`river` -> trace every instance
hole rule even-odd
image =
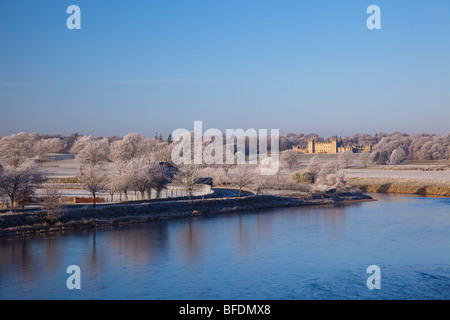
[[[297,300],[302,299],[450,299],[450,198],[435,198],[409,195],[371,194],[377,201],[364,202],[330,207],[272,209],[249,213],[154,222],[144,224],[16,238],[0,238],[0,299],[257,299]],[[66,273],[69,265],[78,265],[81,271],[81,289],[68,290],[66,281],[70,274]],[[366,282],[370,274],[365,271],[373,264],[380,268],[380,289],[368,289]]]

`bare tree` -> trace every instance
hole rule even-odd
[[[174,175],[172,179],[172,183],[181,187],[187,192],[189,196],[189,200],[191,200],[193,192],[199,187],[200,169],[197,165],[184,165],[179,167],[179,171]]]
[[[83,187],[91,193],[93,197],[93,207],[96,208],[96,197],[97,193],[102,191],[106,189],[106,185],[107,173],[103,166],[97,165],[87,165],[80,167],[80,174],[79,179]]]

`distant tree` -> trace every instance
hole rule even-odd
[[[291,170],[298,164],[299,160],[299,154],[297,151],[291,150],[287,150],[283,152],[282,153],[280,159],[280,164],[284,167],[289,169],[289,171],[293,171]]]
[[[129,133],[120,140],[114,141],[111,145],[109,158],[116,163],[124,163],[139,157],[144,156],[148,153],[148,149],[149,143],[148,139],[137,133]]]
[[[318,155],[315,155],[315,156],[311,158],[308,164],[306,169],[311,175],[313,179],[313,183],[316,183],[319,173],[321,169],[321,164]]]
[[[104,167],[99,165],[94,165],[88,164],[80,167],[80,174],[79,179],[82,186],[92,194],[93,198],[93,207],[96,208],[96,195],[100,192],[106,190],[107,186],[106,183],[107,177],[107,173]]]
[[[11,165],[3,166],[0,172],[0,190],[10,198],[11,206],[14,208],[20,199],[25,199],[32,195],[35,187],[44,181],[43,174],[38,164],[29,161],[23,163],[18,166]]]
[[[339,171],[341,167],[341,164],[337,162],[332,161],[328,161],[321,166],[317,180],[319,184],[328,185],[332,185],[329,181],[334,178]]]
[[[338,159],[340,162],[342,167],[344,168],[348,168],[353,162],[353,153],[350,151],[344,151],[338,155]]]
[[[59,183],[52,181],[43,184],[40,188],[44,191],[40,197],[40,202],[46,214],[46,219],[54,219],[60,216],[64,211],[64,207],[60,200],[62,199],[63,193],[62,189]]]
[[[34,147],[34,154],[37,155],[40,161],[44,161],[49,153],[60,153],[64,152],[66,146],[62,139],[56,138],[50,138],[48,139],[41,139],[35,142]]]
[[[378,151],[373,154],[373,163],[378,164],[386,165],[389,160],[389,155],[388,151]]]
[[[236,185],[238,187],[239,191],[238,197],[241,197],[242,189],[245,187],[254,183],[255,175],[254,171],[250,169],[249,165],[244,164],[240,164],[236,166],[232,180],[232,183]]]
[[[345,181],[343,171],[340,164],[332,161],[329,161],[322,166],[319,174],[318,183],[322,185],[330,186],[336,188],[338,187],[341,188],[345,185]]]
[[[189,200],[191,200],[193,192],[199,187],[200,169],[197,165],[183,165],[179,167],[179,171],[174,175],[172,179],[172,183],[181,187],[187,192],[189,196]]]
[[[167,138],[167,141],[169,144],[173,142],[172,134],[170,132]]]
[[[391,154],[389,158],[389,164],[394,165],[399,163],[406,158],[406,154],[404,150],[401,148],[397,148],[399,149],[395,149]]]
[[[153,140],[149,140],[148,143],[147,148],[147,152],[145,155],[148,161],[153,162],[170,162],[171,160],[171,150],[172,146],[165,141]]]
[[[148,168],[148,173],[151,179],[149,184],[149,188],[154,188],[156,191],[156,198],[160,198],[161,192],[170,182],[173,175],[170,174],[167,168],[163,164],[157,163],[151,163],[149,169]]]
[[[258,167],[254,169],[252,173],[253,177],[251,180],[255,184],[256,194],[257,195],[259,195],[263,190],[267,188],[269,183],[270,183],[268,176],[262,174],[262,170],[267,169],[270,165],[271,164],[264,162],[266,161],[262,161],[258,166]]]
[[[289,179],[294,181],[298,183],[306,183],[313,184],[314,182],[314,178],[312,174],[306,171],[301,170],[293,172],[289,175]]]
[[[77,155],[85,147],[87,143],[94,140],[95,139],[91,136],[78,135],[71,148],[70,149],[70,153]]]
[[[228,177],[225,173],[221,168],[221,164],[216,166],[210,166],[203,169],[202,170],[203,175],[209,177],[213,179],[213,186],[218,186],[224,184],[228,182]]]
[[[106,185],[106,189],[110,197],[110,201],[113,202],[114,200],[114,196],[118,191],[119,193],[120,187],[119,182],[120,182],[119,178],[115,176],[111,177],[109,177],[107,182]]]
[[[109,148],[109,140],[105,138],[100,140],[93,140],[87,141],[78,153],[77,158],[82,164],[96,165],[108,160]]]
[[[0,139],[0,163],[13,166],[18,167],[34,156],[34,149],[35,137],[27,134],[23,132],[11,135]]]
[[[370,161],[371,157],[371,153],[369,152],[364,152],[360,154],[359,158],[361,161],[364,167],[368,167],[367,166]]]
[[[131,160],[127,165],[127,169],[126,173],[128,174],[130,179],[131,179],[130,184],[135,190],[139,191],[141,195],[141,199],[143,200],[145,196],[145,193],[149,188],[152,182],[151,166],[149,164],[145,157],[142,157]]]

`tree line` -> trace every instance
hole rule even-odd
[[[247,165],[186,165],[175,168],[171,166],[171,152],[175,143],[170,136],[165,140],[160,133],[153,138],[149,138],[137,133],[130,133],[121,138],[115,136],[106,138],[74,134],[69,136],[29,134],[23,132],[0,138],[0,196],[8,197],[12,206],[31,201],[37,187],[46,187],[43,197],[51,204],[58,195],[57,189],[46,176],[40,165],[52,153],[66,153],[75,154],[80,164],[80,171],[77,178],[81,185],[92,194],[94,201],[99,192],[107,192],[112,200],[117,192],[126,202],[130,191],[140,194],[141,199],[151,199],[151,190],[156,191],[156,198],[169,183],[178,185],[186,191],[190,198],[196,189],[202,177],[211,177],[214,185],[235,185],[239,190],[239,196],[245,187],[252,186],[258,194],[265,188],[287,188],[308,191],[315,184],[323,184],[341,189],[345,184],[341,169],[349,166],[354,158],[350,151],[339,154],[339,163],[320,163],[319,157],[313,157],[307,167],[299,171],[295,171],[299,161],[299,154],[290,148],[306,142],[310,139],[322,139],[316,135],[288,134],[280,137],[280,167],[289,173],[287,179],[279,175],[275,177],[264,177],[259,172],[264,163],[252,167]],[[374,136],[363,134],[356,134],[351,137],[342,137],[344,144],[373,144],[373,153],[362,153],[359,158],[365,166],[372,162],[378,164],[396,164],[405,159],[418,160],[431,160],[448,159],[450,155],[450,132],[442,135],[425,134],[411,135],[396,132],[389,134],[379,133]],[[112,164],[117,170],[107,170],[105,164]],[[326,141],[337,137],[329,137],[321,140]],[[205,142],[204,147],[209,143]]]

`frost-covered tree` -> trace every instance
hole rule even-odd
[[[35,136],[29,135],[23,132],[11,135],[0,139],[0,163],[13,166],[18,167],[29,159],[34,156],[34,150]]]
[[[360,154],[359,159],[362,163],[364,167],[367,167],[368,163],[369,164],[371,160],[371,153],[369,152],[364,152]]]
[[[77,154],[82,151],[87,144],[89,142],[94,141],[94,138],[91,136],[78,136],[70,149],[70,153],[77,155]]]
[[[238,197],[241,197],[241,193],[243,188],[254,183],[255,175],[255,173],[248,165],[244,164],[239,164],[241,165],[237,165],[233,173],[232,183],[238,187],[239,192]]]
[[[394,165],[399,163],[406,158],[406,154],[404,150],[401,148],[397,148],[399,149],[395,149],[391,154],[389,160],[389,164]]]
[[[288,169],[290,171],[298,164],[299,160],[299,154],[297,151],[291,150],[287,150],[282,153],[280,159],[280,164],[284,167]]]
[[[125,174],[128,174],[129,178],[131,179],[130,184],[135,190],[139,191],[141,195],[141,199],[143,200],[145,196],[145,192],[149,189],[152,181],[152,177],[151,170],[152,166],[148,164],[148,161],[144,157],[140,157],[132,160],[127,164],[127,169]]]
[[[256,191],[256,195],[259,195],[263,190],[267,188],[269,181],[269,179],[267,175],[263,175],[261,171],[265,169],[266,164],[265,163],[261,163],[258,167],[254,169],[252,173],[253,177],[251,180],[252,180],[255,186]]]
[[[108,176],[107,172],[103,166],[99,165],[95,165],[87,164],[89,165],[84,165],[80,167],[80,171],[79,180],[82,186],[93,195],[93,207],[96,208],[96,196],[98,193],[107,189],[106,181]]]
[[[341,170],[341,166],[338,162],[329,161],[322,166],[320,171],[318,181],[317,179],[318,184],[329,186],[335,188],[341,188],[345,185],[345,181],[344,177],[343,170]]]
[[[217,186],[222,185],[228,182],[229,182],[228,176],[224,173],[226,172],[220,168],[217,167],[221,165],[216,166],[211,166],[207,167],[202,170],[204,176],[211,177],[213,180],[213,186]]]
[[[34,154],[38,157],[40,161],[44,161],[49,153],[61,153],[65,151],[66,145],[63,140],[62,140],[58,138],[49,138],[47,139],[41,139],[36,141],[34,145]]]
[[[377,151],[372,154],[372,161],[374,162],[372,163],[386,165],[389,160],[389,155],[388,151]]]
[[[313,179],[313,183],[315,183],[318,177],[319,173],[321,169],[321,164],[318,155],[315,155],[315,156],[311,158],[308,164],[306,169],[311,175]]]
[[[350,151],[344,151],[338,155],[338,160],[340,161],[341,165],[343,168],[347,168],[352,165],[353,161],[353,153]]]
[[[64,207],[60,200],[63,196],[62,188],[59,183],[53,181],[49,181],[40,186],[43,192],[39,199],[42,206],[46,215],[46,219],[54,219],[60,216],[64,211]]]
[[[149,140],[147,143],[147,149],[146,158],[151,162],[171,162],[171,151],[173,147],[174,146],[170,146],[170,144],[165,141],[156,140],[152,139],[154,140]]]
[[[78,151],[77,158],[82,164],[96,165],[108,160],[109,150],[109,140],[105,138],[100,140],[90,140],[85,142],[83,147]]]
[[[15,207],[19,200],[27,198],[34,194],[35,187],[44,181],[44,177],[39,165],[31,161],[27,161],[18,166],[10,165],[3,166],[0,171],[0,191],[9,197],[12,207]]]
[[[289,179],[294,181],[298,183],[305,183],[312,184],[314,181],[312,174],[306,171],[300,170],[294,172],[289,175]]]
[[[200,167],[196,165],[183,165],[179,167],[179,171],[174,175],[172,179],[172,183],[181,187],[187,192],[189,196],[190,201],[192,197],[192,193],[199,187]]]
[[[152,188],[156,190],[156,198],[160,198],[161,191],[169,184],[173,176],[169,171],[167,167],[162,163],[150,163],[149,165],[148,174],[150,178],[149,188],[150,192]]]
[[[115,176],[110,176],[107,181],[106,185],[106,189],[110,197],[110,201],[113,202],[114,200],[114,196],[120,189],[120,182],[119,177]]]
[[[126,162],[138,157],[145,156],[148,152],[149,144],[149,140],[143,136],[137,133],[129,133],[120,140],[114,141],[111,145],[109,158],[115,163]]]

